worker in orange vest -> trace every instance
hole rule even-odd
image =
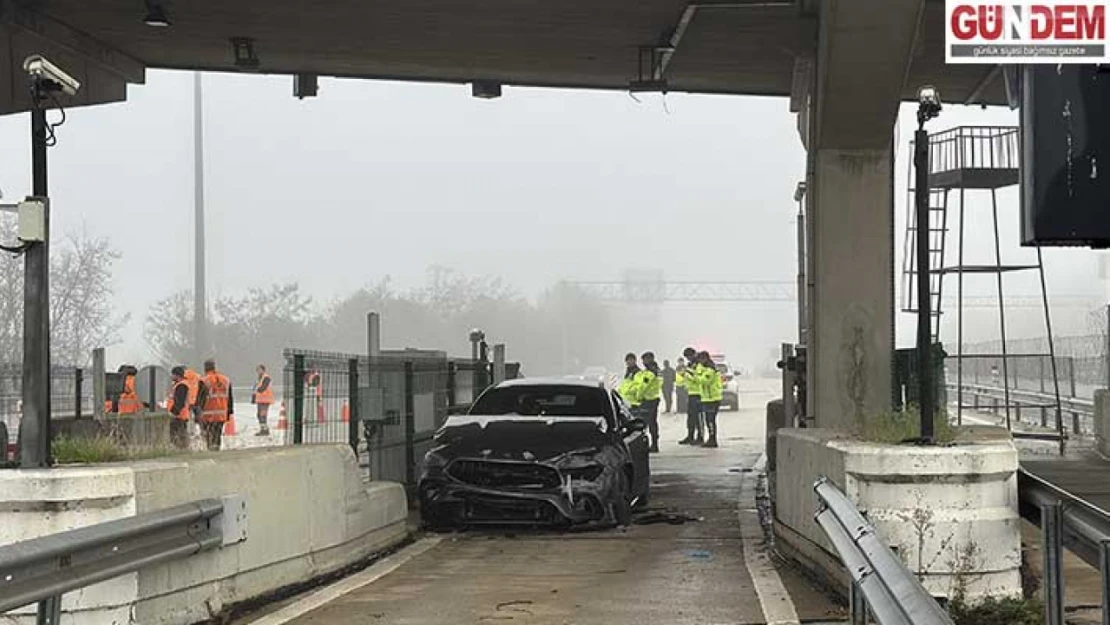
[[[115,412],[121,415],[128,415],[135,414],[141,411],[142,405],[136,390],[136,376],[138,371],[133,365],[122,365],[118,371],[124,375],[124,390],[117,399]]]
[[[324,414],[323,391],[322,377],[318,369],[314,369],[306,375],[305,382],[311,393],[315,396],[317,417],[320,422],[324,422]]]
[[[197,397],[196,383],[200,378],[190,378],[186,376],[187,369],[183,366],[176,366],[170,371],[173,382],[170,398],[167,403],[167,409],[174,418],[170,424],[170,436],[172,444],[180,449],[188,449],[189,445],[188,430],[188,424],[194,413],[193,406],[190,397]]]
[[[210,359],[204,362],[206,396],[202,404],[201,419],[201,426],[203,430],[208,450],[213,451],[219,450],[221,446],[224,424],[234,415],[234,402],[231,383],[228,377],[218,372],[214,360]]]
[[[261,436],[265,436],[269,435],[268,425],[267,423],[269,406],[274,402],[274,396],[271,377],[267,372],[266,365],[260,364],[256,367],[258,376],[252,397],[252,402],[257,406],[257,416],[259,424],[259,429],[256,435]]]

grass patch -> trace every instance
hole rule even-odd
[[[955,625],[1044,625],[1044,606],[1038,599],[1015,599],[1011,598],[1001,599],[988,598],[970,607],[961,600],[955,599],[948,604],[948,612]]]
[[[156,458],[177,455],[186,452],[173,447],[128,447],[109,437],[75,438],[59,437],[52,442],[52,454],[57,464],[92,464]]]
[[[866,441],[889,444],[897,444],[916,440],[920,438],[920,410],[911,404],[906,410],[889,412],[864,419],[859,430],[860,437]],[[938,408],[934,415],[934,440],[938,443],[951,443],[957,434],[956,428],[950,424],[946,411]]]

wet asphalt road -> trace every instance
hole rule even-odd
[[[761,557],[762,532],[755,509],[756,464],[763,450],[764,410],[769,395],[745,395],[746,409],[721,415],[721,448],[713,450],[684,447],[675,444],[684,433],[684,416],[661,416],[663,452],[653,456],[652,510],[680,513],[700,520],[677,525],[656,524],[589,533],[483,532],[440,535],[440,542],[383,577],[287,622],[294,625],[387,623],[391,625],[451,625],[463,623],[519,623],[539,625],[684,625],[736,625],[768,623],[764,615],[797,611],[798,622],[839,621],[843,613],[786,566],[771,574],[790,594],[768,598],[779,603],[765,610],[755,587],[767,588],[766,572],[756,572],[762,583],[754,582],[748,560]]]

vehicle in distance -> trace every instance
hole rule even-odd
[[[721,408],[735,411],[739,411],[739,385],[737,379],[737,374],[726,361],[720,360],[715,362],[718,371],[722,378],[722,395]]]
[[[588,380],[563,379],[520,379],[503,382],[481,394],[466,415],[450,416],[435,436],[432,449],[426,454],[418,491],[422,519],[431,530],[482,525],[575,526],[609,526],[630,524],[632,507],[647,505],[650,485],[649,446],[643,421],[634,417],[619,395]]]

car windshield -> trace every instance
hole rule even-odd
[[[480,396],[468,412],[472,415],[510,415],[556,417],[606,417],[610,411],[606,409],[607,395],[600,389],[578,386],[544,385],[529,386],[519,385],[492,389]]]
[[[721,373],[725,373],[727,374],[729,370],[729,368],[727,364],[717,364],[716,366],[717,370]]]

